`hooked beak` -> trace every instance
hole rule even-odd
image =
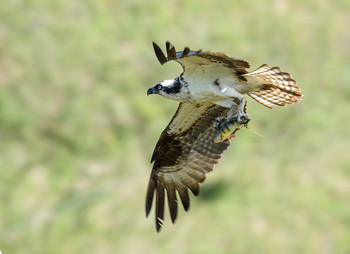
[[[155,92],[154,93],[154,88],[152,87],[148,89],[147,92],[148,97],[150,94],[154,94]]]

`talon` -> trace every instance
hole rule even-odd
[[[248,118],[242,117],[241,116],[240,123],[244,125],[248,124],[248,123],[250,120],[250,118],[246,119]]]
[[[220,116],[216,118],[216,123],[214,124],[214,128],[219,131],[222,127],[223,125],[228,123],[229,122],[227,116],[228,115],[223,115],[225,116]]]
[[[250,118],[246,113],[240,112],[239,112],[235,115],[237,118],[237,120],[239,124],[243,124],[244,125],[248,124],[249,120],[250,122]]]
[[[218,122],[217,121],[214,125],[214,129],[219,131],[221,127],[221,124]]]
[[[237,113],[233,115],[228,114],[215,118],[216,122],[213,126],[215,130],[217,130],[216,138],[215,138],[214,142],[217,143],[221,142],[227,139],[230,141],[231,139],[235,137],[235,132],[245,126],[246,128],[249,121],[250,121],[250,117],[245,113],[242,111],[238,111]]]

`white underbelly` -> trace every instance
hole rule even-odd
[[[186,81],[188,85],[189,97],[190,101],[198,103],[205,102],[210,102],[221,105],[227,107],[232,106],[232,98],[237,98],[239,102],[240,100],[244,99],[243,94],[247,94],[248,92],[255,91],[256,89],[255,85],[246,83],[248,82],[242,83],[235,79],[232,74],[228,75],[216,78],[217,77],[206,78],[199,76],[186,77]]]

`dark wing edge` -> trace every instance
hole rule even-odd
[[[246,61],[241,59],[231,57],[224,53],[212,52],[204,52],[201,50],[194,51],[189,49],[188,47],[185,47],[183,51],[176,52],[175,48],[168,40],[166,43],[166,49],[167,57],[163,52],[159,46],[153,41],[153,47],[158,60],[162,65],[169,61],[174,60],[178,62],[185,68],[184,63],[180,60],[183,58],[193,56],[198,56],[206,59],[211,62],[220,63],[224,66],[235,70],[238,74],[243,74],[247,73],[247,69],[250,68],[250,64]]]
[[[177,192],[186,212],[190,206],[189,189],[196,197],[199,193],[200,185],[205,179],[205,174],[211,171],[218,162],[223,152],[230,145],[230,141],[226,140],[220,143],[214,143],[215,136],[217,132],[213,127],[216,118],[221,115],[227,113],[228,109],[220,106],[211,104],[201,105],[186,103],[180,103],[178,109],[173,118],[167,127],[162,133],[154,151],[152,158],[154,162],[147,191],[146,200],[146,218],[149,214],[152,206],[154,195],[156,204],[155,215],[157,233],[161,229],[164,218],[165,195],[166,196],[172,222],[175,223],[178,212],[178,205]],[[174,129],[178,130],[182,128],[182,124],[191,121],[192,121],[189,128],[182,132],[176,133]]]
[[[165,56],[165,55],[159,46],[154,42],[153,43],[153,47],[158,60],[162,65],[167,62],[173,60],[175,60],[188,56],[199,54],[202,50],[193,51],[191,50],[187,47],[185,47],[183,51],[176,52],[175,48],[168,40],[166,43],[166,50],[167,56]]]

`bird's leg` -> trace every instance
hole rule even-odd
[[[249,120],[250,122],[250,117],[245,113],[246,99],[242,96],[239,100],[238,108],[237,110],[237,106],[231,106],[231,107],[227,114],[227,118],[229,119],[229,123],[231,119],[232,119],[236,121],[240,124],[244,124],[242,125],[248,124]]]
[[[217,117],[214,126],[215,129],[218,130],[215,141],[216,143],[221,142],[226,139],[230,139],[231,137],[235,137],[235,132],[242,128],[242,127],[247,125],[250,119],[250,118],[245,112],[246,99],[243,96],[242,99],[240,97],[240,102],[239,104],[233,103],[230,109],[225,115]]]
[[[250,118],[245,112],[246,99],[242,96],[239,100],[240,103],[237,106],[237,104],[233,102],[231,106],[229,111],[224,115],[216,118],[216,123],[214,126],[215,129],[219,130],[223,125],[232,123],[237,121],[239,124],[243,125],[247,124],[250,120]]]
[[[227,124],[227,115],[222,115],[224,116],[220,116],[216,118],[216,123],[214,124],[214,128],[219,131],[226,122]]]

